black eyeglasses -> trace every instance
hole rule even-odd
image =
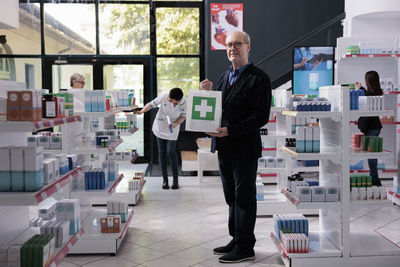
[[[241,42],[237,42],[231,43],[232,42],[228,43],[225,44],[226,48],[231,49],[233,48],[231,47],[236,47],[234,48],[238,49],[244,44]]]

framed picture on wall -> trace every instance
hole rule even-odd
[[[210,7],[211,9],[211,20],[210,25],[211,39],[211,50],[225,50],[226,37],[232,32],[237,31],[243,31],[243,3],[211,3]]]

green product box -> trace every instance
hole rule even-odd
[[[372,178],[369,174],[367,177],[367,187],[371,187],[372,185]]]
[[[378,152],[383,152],[383,138],[379,137],[378,139],[379,141]]]
[[[362,136],[361,139],[361,144],[362,150],[367,151],[368,151],[368,147],[369,139],[370,136]]]
[[[275,107],[275,101],[274,96],[271,96],[271,107]]]
[[[366,176],[362,176],[361,179],[362,179],[361,182],[361,186],[363,187],[367,187],[367,177]]]
[[[350,181],[352,181],[350,183],[351,187],[357,187],[357,177],[353,175],[350,177]]]
[[[357,176],[357,187],[362,187],[362,177],[361,176]]]

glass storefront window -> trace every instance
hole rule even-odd
[[[156,30],[157,50],[157,54],[198,54],[199,52],[200,37],[199,32],[199,8],[156,8]]]
[[[95,4],[49,4],[44,4],[45,20],[45,50],[46,54],[54,54],[67,55],[71,54],[75,55],[84,54],[95,54],[96,52],[95,8]]]
[[[189,89],[198,89],[200,80],[199,75],[200,71],[200,63],[199,58],[157,58],[157,82],[158,96],[163,92],[169,92],[169,90],[175,87],[181,88],[186,96]]]
[[[75,73],[79,73],[85,77],[85,83],[83,89],[93,89],[93,65],[75,64],[58,65],[54,64],[52,67],[52,84],[53,92],[58,93],[60,89],[70,89],[71,87],[70,80],[71,76]]]
[[[101,4],[99,8],[99,17],[100,51],[101,54],[132,54],[141,55],[150,54],[150,10],[148,4]]]
[[[19,28],[15,29],[0,29],[0,35],[5,35],[5,39],[6,43],[0,46],[0,54],[4,54],[13,55],[17,54],[36,55],[41,55],[40,24],[40,6],[37,4],[19,4]]]
[[[26,89],[38,89],[42,88],[42,82],[41,59],[39,58],[0,58],[0,80],[7,80],[21,82],[26,84]]]

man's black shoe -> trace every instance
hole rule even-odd
[[[249,250],[241,250],[236,246],[232,251],[219,258],[219,262],[222,263],[237,263],[249,260],[254,260],[255,258],[255,254],[253,249]]]
[[[213,253],[216,255],[224,255],[230,252],[234,249],[235,245],[235,243],[233,239],[225,246],[218,247],[213,249]]]

